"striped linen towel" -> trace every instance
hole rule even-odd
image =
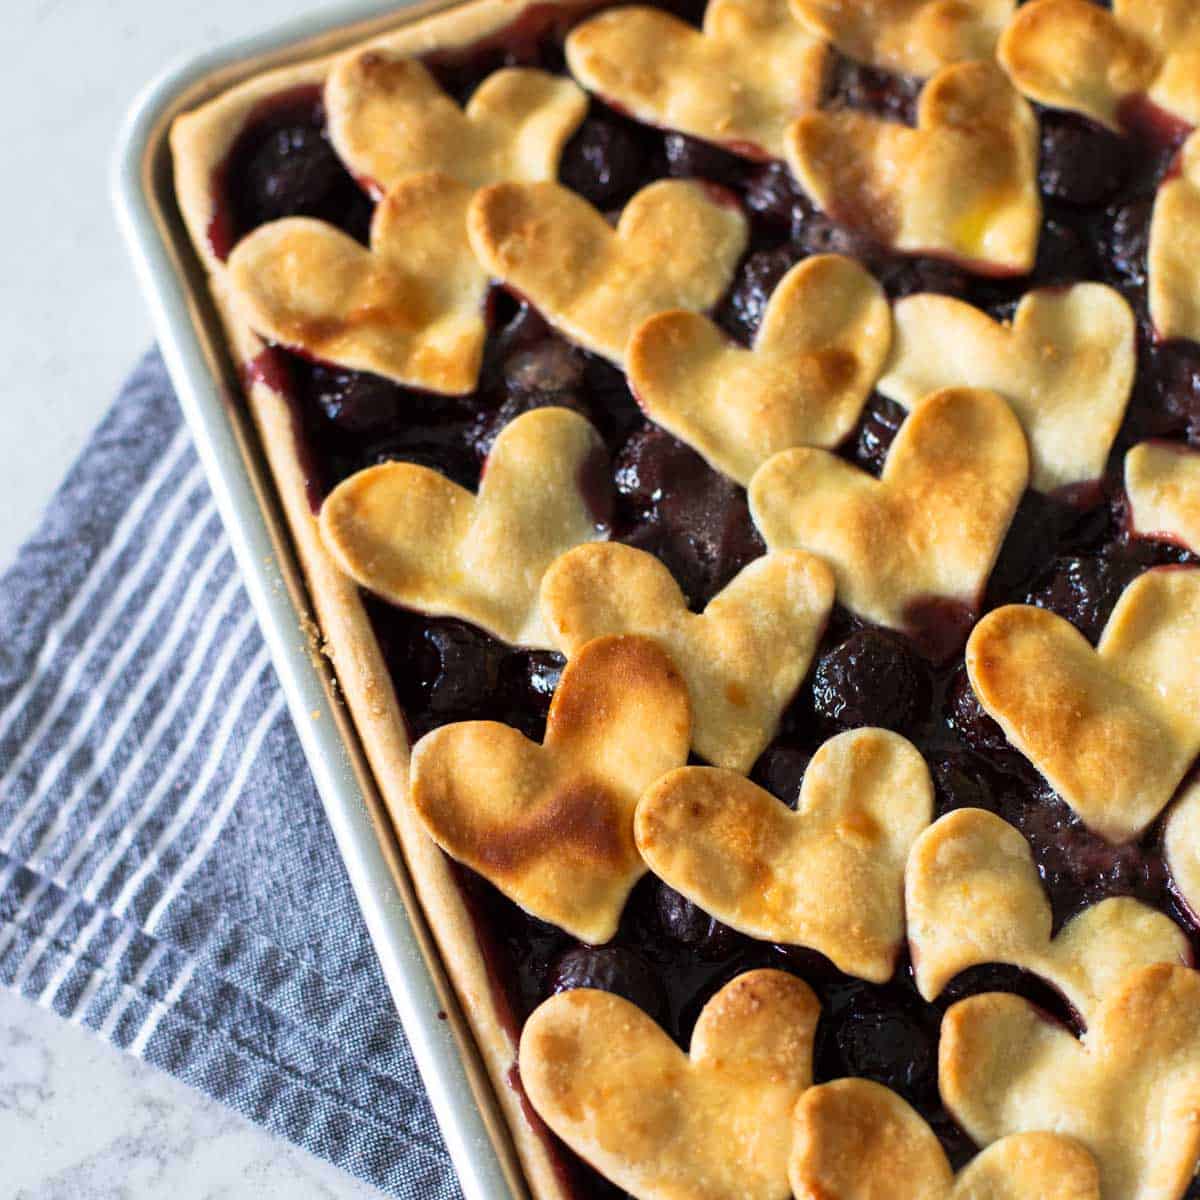
[[[458,1187],[295,735],[211,498],[157,353],[141,364],[54,498],[39,529],[0,584],[0,881],[0,983],[206,1092],[268,1128],[398,1197],[457,1198]]]

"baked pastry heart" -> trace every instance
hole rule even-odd
[[[323,502],[319,524],[325,547],[346,574],[390,602],[430,614],[462,617],[514,645],[551,647],[539,614],[537,593],[543,573],[560,554],[581,543],[606,536],[605,514],[596,512],[597,498],[607,498],[604,445],[587,420],[566,408],[542,408],[523,414],[502,429],[486,462],[477,495],[428,468],[413,463],[389,462],[361,470],[338,485]]]
[[[908,407],[939,387],[968,386],[992,388],[1008,400],[1026,432],[1030,450],[1032,487],[1045,492],[1100,479],[1127,406],[1136,372],[1136,320],[1127,302],[1116,290],[1093,282],[1029,292],[1021,299],[1011,324],[994,321],[984,312],[960,300],[936,294],[911,295],[896,302],[892,355],[877,388],[882,394]]]
[[[1158,189],[1152,215],[1148,256],[1148,291],[1151,317],[1157,333],[1163,339],[1182,338],[1200,342],[1200,135],[1192,134],[1180,152],[1176,169],[1169,172]],[[1197,66],[1200,70],[1200,41],[1198,37]]]
[[[476,187],[503,180],[544,180],[555,178],[562,149],[587,112],[587,97],[573,81],[531,68],[503,68],[480,83],[464,109],[442,91],[426,67],[415,59],[374,48],[341,56],[327,79],[324,92],[330,138],[339,155],[359,181],[381,194],[412,174],[435,170]]]
[[[614,230],[597,210],[576,194],[554,183],[500,183],[482,190],[471,205],[468,221],[471,244],[480,263],[497,279],[526,298],[567,337],[620,365],[631,333],[648,315],[674,308],[705,310],[714,305],[728,286],[747,241],[747,225],[738,205],[699,182],[666,179],[643,188],[627,203]]]
[[[477,382],[486,331],[483,308],[488,281],[465,239],[465,216],[474,189],[445,175],[427,174],[406,178],[379,202],[372,220],[370,250],[329,224],[306,217],[288,217],[259,227],[239,242],[228,259],[228,276],[235,306],[245,321],[264,338],[341,367],[378,374],[406,386],[447,394],[469,393]]]
[[[1184,1194],[1200,1160],[1200,1024],[1200,973],[1183,967],[1160,964],[1134,970],[1105,998],[1081,1041],[1023,998],[1003,993],[974,996],[951,1007],[943,1020],[939,1070],[940,1091],[948,1109],[977,1144],[986,1145],[1013,1133],[1050,1129],[1074,1137],[1090,1151],[1099,1166],[1104,1200],[1176,1200]]]
[[[750,481],[749,496],[753,519],[771,550],[798,546],[826,559],[834,569],[840,601],[868,621],[913,633],[938,657],[958,648],[965,633],[964,623],[949,620],[947,609],[954,604],[972,613],[979,606],[986,581],[1027,482],[1029,460],[1024,433],[1008,405],[996,393],[971,389],[945,389],[918,401],[896,437],[879,480],[828,452],[809,448],[783,451],[764,464]]]
[[[1200,552],[1200,453],[1177,444],[1148,442],[1132,447],[1126,454],[1124,469],[1131,530],[1139,536],[1177,543],[1195,552]]]
[[[642,1200],[787,1200],[793,1108],[811,1080],[813,1046],[820,1004],[805,982],[778,970],[762,969],[743,973],[721,988],[704,1006],[692,1033],[690,1054],[685,1054],[642,1010],[612,993],[583,989],[564,992],[545,1001],[528,1019],[521,1037],[519,1063],[522,1082],[534,1108],[556,1134],[609,1179]]]
[[[792,11],[798,21],[815,35],[833,43],[844,55],[901,74],[928,77],[943,67],[964,60],[992,58],[999,36],[1014,11],[1016,0],[791,0]]]
[[[1130,970],[1160,961],[1192,965],[1188,939],[1169,917],[1131,897],[1113,897],[1084,909],[1052,937],[1052,911],[1043,891],[1031,850],[1023,835],[994,814],[978,809],[959,809],[944,816],[919,836],[909,857],[905,879],[908,934],[918,989],[927,1000],[934,1000],[958,973],[975,966],[1001,962],[1040,976],[1060,991],[1086,1022]]]
[[[888,730],[866,728],[845,732],[824,743],[807,766],[795,813],[768,792],[734,772],[704,767],[683,767],[660,778],[643,794],[634,820],[637,846],[652,872],[722,922],[759,940],[804,946],[821,952],[844,972],[879,984],[891,978],[904,937],[903,870],[912,844],[931,819],[934,791],[923,757],[906,739]]]
[[[1033,268],[1042,214],[1037,177],[1039,134],[1035,114],[994,63],[979,61],[953,65],[938,72],[921,90],[916,129],[851,109],[807,113],[796,120],[786,135],[786,158],[802,187],[826,213],[899,252],[950,257],[983,274],[1022,274]]]
[[[855,260],[833,255],[810,257],[790,269],[773,292],[752,350],[737,347],[711,320],[686,310],[658,313],[639,326],[628,345],[628,378],[641,407],[652,420],[697,450],[712,466],[744,485],[773,453],[799,445],[834,448],[851,433],[887,354],[891,336],[891,313],[881,286]]]
[[[686,686],[666,653],[650,640],[632,636],[596,638],[566,666],[550,708],[544,741],[540,746],[509,726],[487,720],[445,725],[424,736],[412,750],[411,803],[430,836],[452,857],[481,874],[523,909],[588,943],[601,943],[614,936],[628,893],[646,870],[633,840],[633,814],[639,795],[655,779],[686,761],[691,728]]]
[[[786,0],[708,0],[702,32],[677,17],[653,8],[638,6],[618,8],[592,17],[572,31],[566,42],[567,61],[574,77],[591,92],[642,122],[686,133],[721,145],[732,152],[758,158],[782,157],[785,130],[795,115],[818,106],[827,56],[825,43],[793,20]]]
[[[1018,88],[1029,97],[1048,106],[1077,111],[1119,130],[1125,103],[1144,94],[1157,106],[1190,123],[1200,122],[1200,13],[1190,0],[1113,0],[1111,12],[1086,0],[1034,0],[1020,8],[1000,40],[997,57]]]
[[[1194,921],[1200,914],[1200,782],[1194,782],[1184,788],[1168,815],[1163,832],[1164,855],[1177,893],[1182,899]]]
[[[883,1085],[861,1078],[846,1078],[808,1089],[801,1098],[796,1111],[796,1142],[789,1171],[796,1200],[884,1200],[887,1196],[913,1200],[1101,1200],[1099,1172],[1091,1154],[1076,1140],[1049,1132],[1019,1133],[992,1143],[956,1176],[933,1130],[907,1102]]]
[[[1200,570],[1168,568],[1148,571],[1124,589],[1095,650],[1072,624],[1045,609],[1013,605],[992,611],[975,628],[967,644],[966,664],[971,686],[984,709],[999,723],[1011,744],[1028,758],[1089,828],[1112,843],[1123,842],[1140,835],[1165,808],[1200,747]]]
[[[696,752],[711,763],[746,773],[775,733],[782,712],[804,679],[833,604],[834,576],[822,561],[798,550],[763,556],[748,564],[698,615],[689,611],[685,597],[667,567],[651,554],[617,542],[580,546],[557,559],[544,576],[541,591],[541,612],[555,644],[571,657],[594,637],[612,633],[636,633],[654,638],[668,650],[688,684],[693,717],[692,740]]]

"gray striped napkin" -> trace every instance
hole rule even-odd
[[[447,1199],[460,1193],[234,566],[233,559],[159,357],[152,353],[139,367],[52,502],[40,528],[0,583],[0,982],[233,1107],[255,1121],[396,1196]]]

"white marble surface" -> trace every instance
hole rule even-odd
[[[295,0],[5,0],[0,38],[6,68],[0,74],[0,121],[5,167],[0,194],[0,226],[6,233],[0,280],[0,563],[9,560],[126,373],[152,339],[148,320],[115,228],[108,196],[109,161],[121,116],[142,84],[174,58],[295,15]],[[260,1130],[190,1089],[0,989],[0,1191],[7,1200],[275,1200],[364,1200],[379,1193]]]
[[[271,1138],[226,1108],[135,1059],[121,1055],[89,1033],[0,990],[0,1191],[9,1200],[166,1200],[369,1200],[381,1193],[287,1143]]]

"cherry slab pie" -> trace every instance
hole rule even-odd
[[[178,119],[172,132],[176,189],[294,537],[327,650],[537,1200],[1194,1200],[1200,1196],[1200,139],[1200,6],[1186,0],[673,0],[642,4],[468,0],[329,57],[259,74]]]

